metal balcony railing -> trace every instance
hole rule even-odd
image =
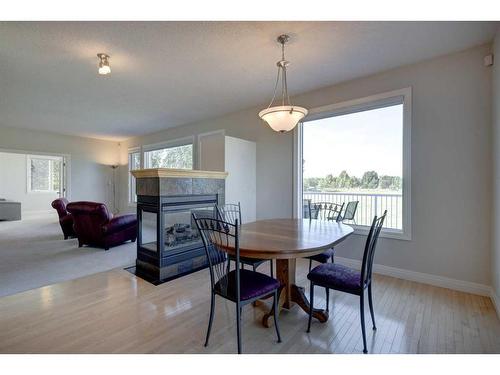
[[[402,212],[403,202],[401,193],[386,193],[382,194],[376,193],[350,192],[304,192],[303,197],[304,201],[309,200],[312,202],[325,202],[340,203],[352,201],[359,201],[358,207],[355,216],[355,224],[366,226],[370,226],[374,216],[379,216],[387,209],[387,216],[383,227],[387,228],[401,230],[403,225],[402,220]]]

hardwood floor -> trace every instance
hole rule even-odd
[[[209,278],[206,270],[156,287],[122,270],[114,270],[33,290],[0,299],[0,353],[236,353],[235,309],[233,304],[217,298],[213,330],[209,346],[203,347],[209,312]],[[374,302],[378,330],[373,334],[368,311],[366,316],[368,348],[370,353],[500,353],[500,322],[489,298],[377,275],[374,282]],[[326,323],[313,322],[310,335],[306,333],[307,317],[297,306],[280,314],[280,324],[283,343],[276,343],[275,330],[261,327],[260,320],[267,306],[245,307],[243,311],[243,353],[362,353],[362,342],[359,316],[358,297],[331,291],[330,320]],[[298,284],[306,286],[307,263],[301,260],[298,264]],[[314,304],[324,304],[324,292],[318,287]]]

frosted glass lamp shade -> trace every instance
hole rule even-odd
[[[259,112],[259,117],[263,120],[274,130],[278,132],[286,132],[291,130],[306,116],[308,112],[306,108],[295,106],[275,106],[263,110]]]
[[[110,66],[108,65],[100,64],[98,71],[100,75],[105,75],[110,73],[111,71]]]

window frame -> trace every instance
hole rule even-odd
[[[143,167],[143,159],[142,154],[141,147],[134,147],[128,149],[127,158],[128,163],[127,167],[128,171],[128,205],[134,207],[135,207],[137,203],[135,191],[133,188],[134,183],[133,179],[134,179],[133,175],[130,173],[132,169],[131,168],[131,161],[132,155],[138,153],[139,155],[139,164],[140,164],[139,168],[142,169]]]
[[[143,146],[141,154],[142,160],[141,160],[143,168],[150,168],[149,163],[146,157],[146,153],[149,152],[158,150],[171,148],[189,145],[191,145],[192,149],[192,165],[191,170],[195,169],[196,165],[195,150],[195,136],[189,136],[172,140]]]
[[[402,230],[383,228],[380,235],[382,237],[404,240],[412,240],[411,215],[411,135],[412,109],[412,87],[400,89],[324,106],[311,109],[305,119],[298,125],[294,131],[293,164],[293,216],[299,219],[302,215],[303,179],[302,173],[303,145],[303,122],[338,116],[380,108],[403,103],[403,145],[402,164],[403,168],[402,175],[403,179],[402,196],[403,204]],[[367,235],[370,227],[358,225],[351,225],[355,228],[354,234]]]
[[[26,154],[26,173],[27,181],[26,179],[27,193],[30,194],[50,194],[57,193],[61,196],[65,196],[65,181],[64,170],[66,161],[64,156],[53,155],[31,154]],[[32,175],[31,168],[31,162],[33,159],[37,159],[57,161],[62,163],[60,167],[64,169],[60,172],[62,173],[61,182],[60,180],[61,185],[59,190],[54,190],[52,184],[53,186],[53,182],[50,176],[52,175],[52,171],[53,170],[49,169],[49,188],[53,188],[48,190],[42,190],[32,189],[31,179]]]

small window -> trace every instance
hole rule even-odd
[[[144,153],[145,159],[145,168],[164,168],[187,169],[193,169],[193,145],[191,144],[169,147],[148,151]]]
[[[62,171],[63,157],[56,157],[39,155],[27,155],[27,170],[28,192],[38,192],[57,193],[61,193]]]
[[[129,181],[129,203],[137,203],[136,186],[136,181],[134,176],[129,171],[140,169],[141,167],[141,154],[139,149],[134,150],[129,150],[128,159]]]

